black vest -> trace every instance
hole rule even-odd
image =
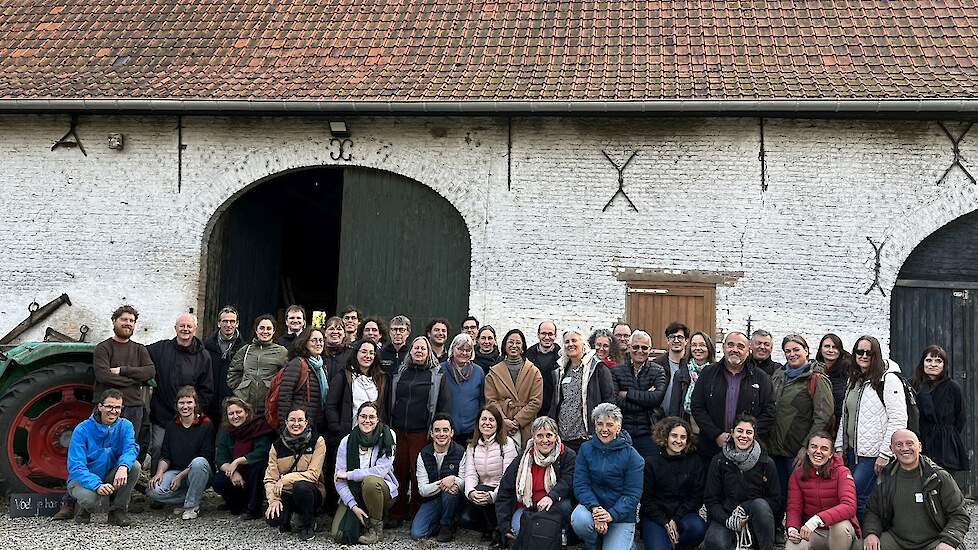
[[[421,455],[424,466],[430,483],[451,475],[460,476],[459,467],[465,454],[465,449],[461,445],[454,441],[452,441],[442,463],[440,470],[435,459],[433,443],[429,443],[421,450]],[[425,500],[436,498],[439,495],[436,495]]]

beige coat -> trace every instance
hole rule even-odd
[[[485,394],[487,406],[495,406],[505,419],[515,421],[520,427],[520,444],[523,449],[531,437],[530,428],[542,406],[543,388],[542,376],[538,368],[529,361],[525,361],[523,367],[520,369],[515,386],[505,362],[496,363],[489,371],[485,380]]]
[[[274,496],[274,486],[279,480],[283,480],[283,492],[291,492],[293,483],[300,481],[307,481],[316,485],[321,495],[325,496],[325,487],[322,475],[323,466],[326,455],[326,443],[322,437],[317,437],[314,446],[311,443],[298,459],[298,463],[293,467],[295,460],[295,455],[279,456],[280,452],[287,449],[278,440],[273,444],[269,452],[268,462],[264,478],[266,497],[269,503],[280,499]]]

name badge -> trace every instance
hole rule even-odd
[[[560,382],[563,384],[568,384],[573,380],[569,378],[565,378]]]
[[[915,502],[919,503],[923,503],[923,497],[922,493],[915,493]]]

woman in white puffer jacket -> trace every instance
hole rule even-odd
[[[842,453],[846,464],[853,474],[857,495],[857,517],[862,522],[866,503],[875,485],[877,475],[893,456],[890,450],[890,438],[895,431],[907,427],[908,416],[903,385],[899,376],[900,368],[896,363],[883,357],[878,339],[871,336],[862,336],[856,342],[852,352],[856,366],[847,387],[838,432],[835,443],[835,450]]]

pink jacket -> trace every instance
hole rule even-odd
[[[495,501],[500,481],[503,474],[512,461],[518,456],[518,450],[515,441],[511,436],[500,451],[500,445],[494,440],[488,444],[481,438],[475,446],[466,446],[465,491],[466,496],[480,484],[496,487],[491,493],[494,502]]]
[[[809,471],[808,479],[802,480],[803,467],[795,469],[790,476],[788,487],[787,516],[786,527],[799,529],[811,516],[818,515],[827,527],[848,519],[855,529],[857,537],[861,536],[859,523],[856,517],[856,491],[852,475],[839,456],[833,456],[830,462],[827,478],[822,478]]]

